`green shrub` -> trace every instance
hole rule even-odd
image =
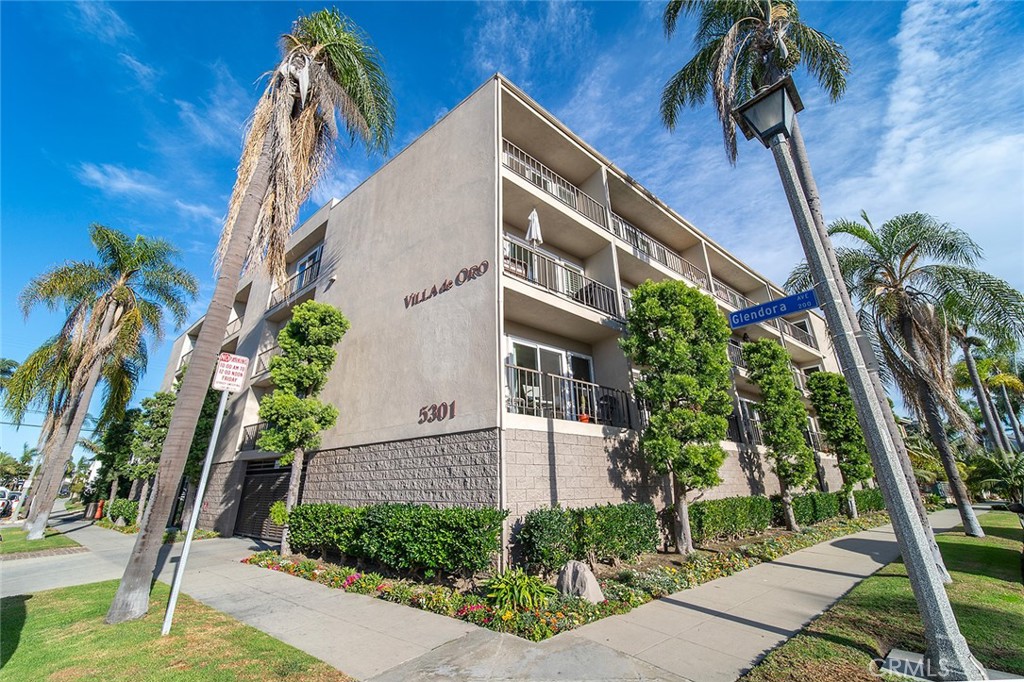
[[[845,495],[841,492],[831,493],[814,492],[793,496],[793,511],[798,525],[811,525],[840,516],[842,512],[842,505]],[[773,524],[779,526],[785,526],[785,521],[783,507],[780,496],[776,495],[771,498],[773,510]]]
[[[576,526],[575,519],[571,511],[556,507],[535,509],[528,512],[516,537],[517,546],[521,551],[527,569],[531,571],[555,571],[576,556]]]
[[[882,511],[885,509],[884,500],[881,491],[877,488],[872,489],[856,490],[853,493],[859,513],[875,511]]]
[[[540,609],[545,607],[549,599],[558,594],[557,590],[537,577],[528,575],[521,569],[515,568],[506,571],[491,578],[486,582],[487,598],[491,605],[497,608],[512,609]]]
[[[772,524],[772,502],[765,496],[749,496],[697,501],[689,504],[689,515],[694,542],[702,543],[718,539],[733,538],[762,533]]]
[[[126,499],[115,499],[109,506],[109,515],[112,520],[116,522],[118,518],[124,518],[126,525],[131,526],[136,524],[139,506],[139,502]]]
[[[366,507],[349,507],[332,504],[304,504],[296,506],[288,516],[290,541],[294,549],[302,552],[324,554],[328,551],[335,551],[341,554],[351,556],[361,556],[360,544],[361,522],[366,512]]]
[[[574,509],[551,508],[534,510],[527,514],[517,537],[517,543],[522,551],[524,562],[530,570],[554,571],[571,559],[593,561],[634,561],[641,553],[655,551],[659,539],[658,520],[653,505],[641,503],[624,503],[617,505],[603,505]]]
[[[493,555],[499,550],[499,532],[507,512],[491,508],[454,507],[439,509],[425,505],[383,504],[355,508],[328,504],[297,505],[288,517],[292,545],[301,551],[336,551],[351,557],[368,559],[393,569],[428,574],[469,574],[488,568]]]

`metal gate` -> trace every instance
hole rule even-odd
[[[271,522],[269,518],[270,505],[277,501],[285,501],[287,494],[291,467],[278,467],[275,459],[274,460],[250,461],[247,466],[234,534],[238,535],[276,541],[280,541],[283,528]]]

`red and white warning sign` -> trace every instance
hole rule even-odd
[[[221,353],[218,362],[212,384],[213,390],[227,391],[236,394],[242,390],[246,375],[249,362],[249,358],[228,353]]]

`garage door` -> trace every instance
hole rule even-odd
[[[271,523],[269,516],[269,508],[276,500],[285,501],[287,493],[291,467],[277,467],[276,460],[250,461],[247,466],[235,530],[236,535],[279,541],[283,530],[281,526]]]

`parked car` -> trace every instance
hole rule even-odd
[[[6,488],[0,487],[0,517],[6,517],[12,512],[13,506],[13,502],[10,497],[12,493]]]

